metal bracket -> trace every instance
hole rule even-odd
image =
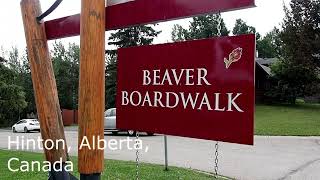
[[[42,14],[36,18],[39,23],[47,16],[53,12],[60,4],[63,0],[56,0],[52,6],[46,11]]]

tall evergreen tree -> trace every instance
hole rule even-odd
[[[149,45],[153,42],[154,38],[158,36],[161,31],[156,31],[152,26],[146,25],[138,26],[119,30],[114,33],[112,33],[109,39],[109,45],[113,45],[119,48],[123,48],[135,46],[140,45]],[[109,50],[105,52],[107,53],[106,60],[107,64],[106,69],[106,108],[111,108],[115,107],[116,97],[117,63],[117,50]],[[138,43],[140,38],[140,44]]]
[[[319,68],[320,58],[319,56],[320,54],[320,0],[292,0],[290,4],[291,9],[285,8],[286,15],[283,24],[283,31],[280,35],[281,40],[283,41],[284,49],[284,58],[294,65],[302,65],[314,69],[318,66]]]
[[[107,43],[110,45],[114,45],[118,48],[122,48],[135,46],[140,45],[148,45],[152,43],[155,37],[157,37],[160,32],[161,31],[157,31],[151,26],[143,25],[145,26],[138,26],[129,28],[121,29],[115,32],[116,33],[111,33],[109,40],[111,42]],[[138,44],[139,37],[141,40],[141,44]]]
[[[319,92],[319,85],[320,81],[319,77],[320,49],[320,0],[292,0],[290,4],[290,8],[285,8],[286,15],[283,24],[283,30],[280,34],[280,38],[283,43],[283,50],[281,62],[274,66],[273,69],[274,77],[277,83],[274,89],[270,94],[277,99],[289,102],[293,104],[295,103],[297,97],[304,97]]]

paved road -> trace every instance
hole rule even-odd
[[[255,147],[225,143],[220,143],[219,150],[219,173],[242,180],[320,180],[320,137],[263,137],[257,136],[255,139]],[[203,171],[212,172],[213,168],[214,142],[202,140],[168,136],[169,165],[174,166],[197,169]],[[142,136],[143,144],[144,147],[148,146],[148,152],[142,151],[141,160],[145,162],[163,164],[164,159],[163,136]],[[105,152],[105,158],[109,159],[126,160],[135,160],[135,152],[126,148],[117,151],[112,151],[108,148]],[[22,134],[24,133],[13,134],[9,131],[4,130],[0,130],[0,148],[8,149],[8,135],[12,138],[19,136],[25,136],[25,139],[35,139],[41,134],[37,133]],[[72,147],[70,154],[77,155],[77,131],[66,131],[68,145]],[[126,139],[126,135],[120,136],[112,136],[108,134],[105,137],[106,140],[114,139],[118,140],[122,139]],[[126,147],[126,143],[122,145]]]

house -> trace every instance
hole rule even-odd
[[[257,62],[261,65],[269,67],[272,67],[270,66],[278,61],[278,59],[276,58],[256,58],[256,62]]]
[[[266,99],[265,93],[271,88],[270,76],[272,75],[271,70],[271,68],[270,68],[272,64],[278,61],[278,59],[276,58],[256,58],[256,67],[255,71],[256,75],[255,84],[256,102],[264,102]]]

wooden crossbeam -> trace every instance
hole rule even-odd
[[[206,14],[235,10],[253,7],[255,6],[255,0],[135,0],[124,3],[106,7],[105,14],[106,12],[106,17],[105,30],[112,30],[129,27],[137,25],[150,24],[189,17]],[[45,22],[45,27],[48,40],[63,38],[80,35],[80,13],[75,15],[69,16]]]

